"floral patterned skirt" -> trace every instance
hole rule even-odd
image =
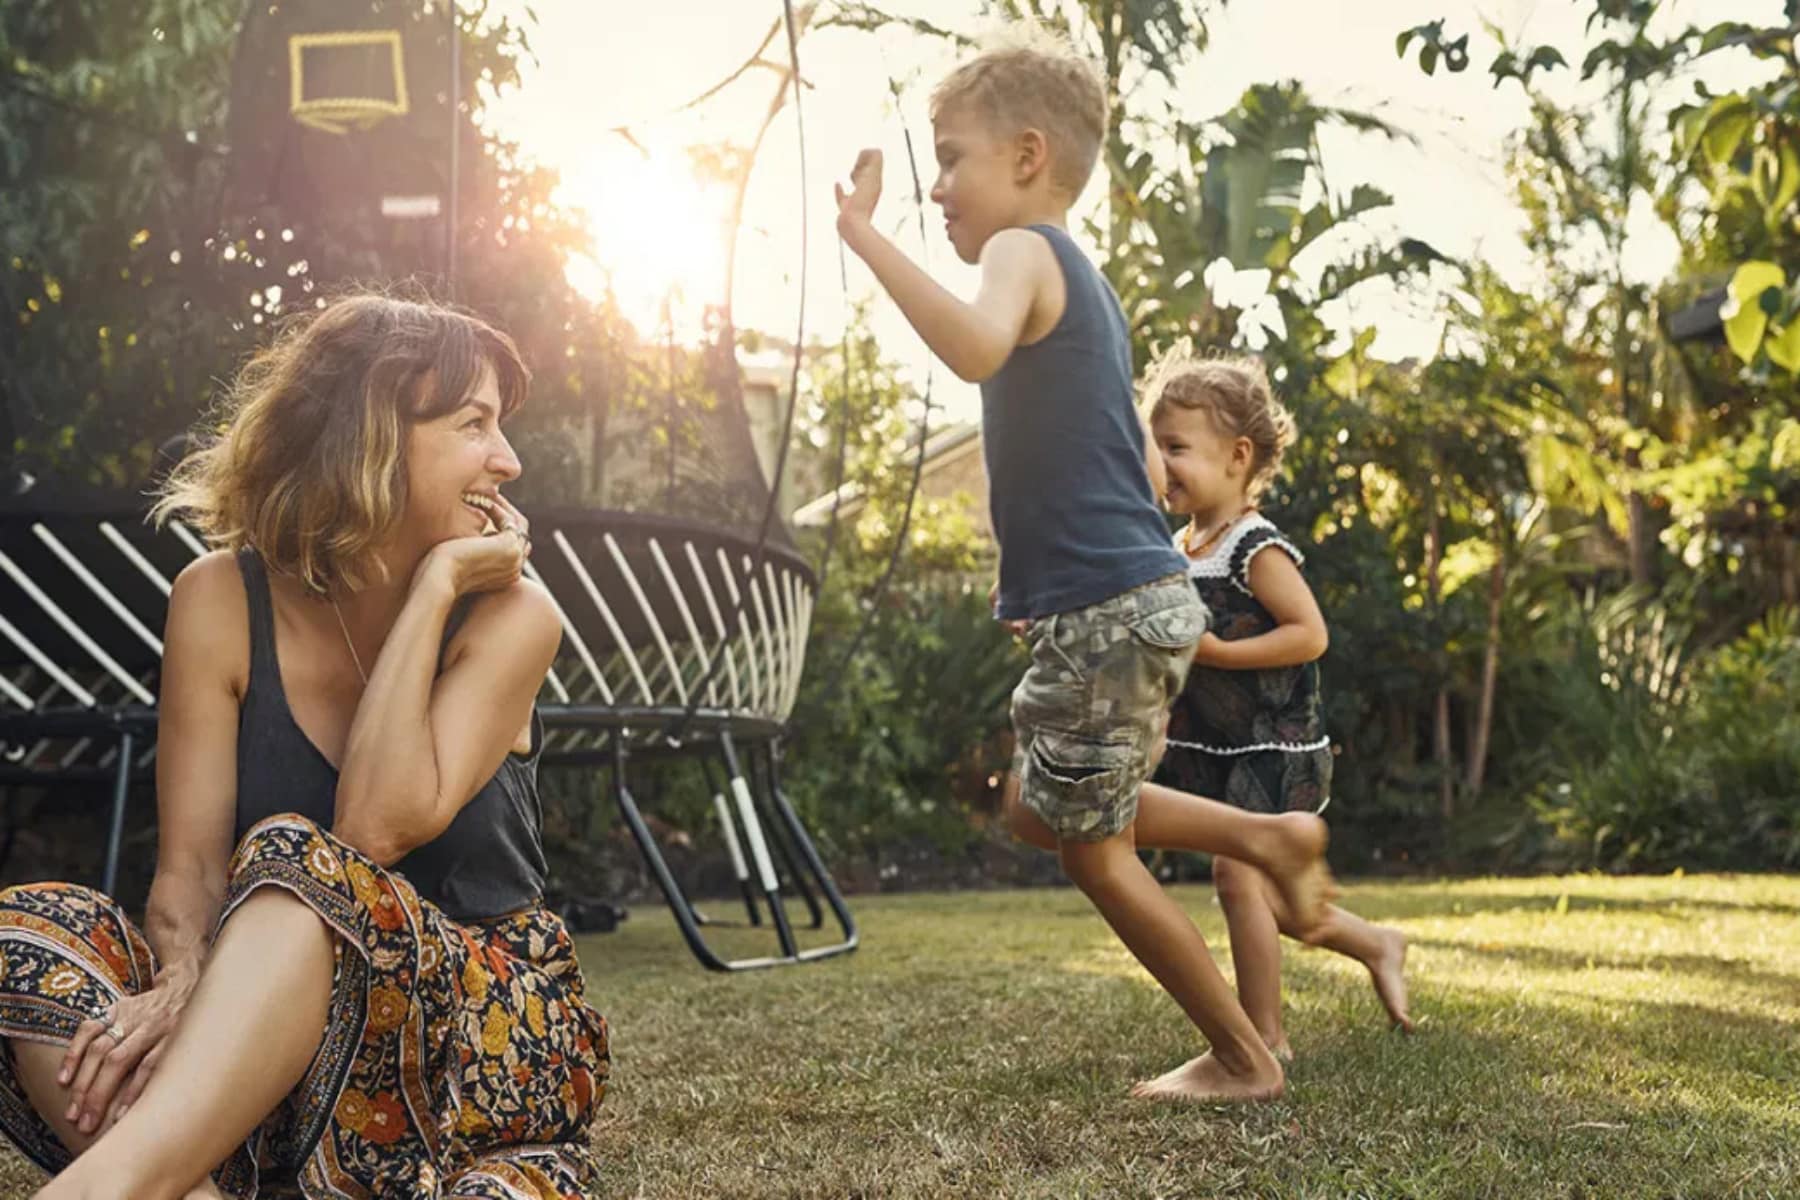
[[[541,907],[482,922],[458,924],[419,897],[411,885],[301,816],[270,817],[249,831],[233,858],[220,925],[256,888],[281,886],[315,911],[338,936],[328,1021],[319,1050],[299,1085],[214,1175],[222,1191],[242,1199],[295,1190],[306,1197],[404,1197],[419,1200],[583,1200],[598,1185],[597,1167],[587,1136],[603,1094],[609,1063],[607,1023],[586,1001],[569,934],[556,916]],[[149,987],[157,966],[147,942],[111,899],[87,887],[39,883],[0,891],[0,1036],[66,1043],[84,1018],[103,1017],[116,1000]],[[67,1165],[70,1155],[25,1098],[9,1051],[0,1057],[0,1132],[52,1173]]]

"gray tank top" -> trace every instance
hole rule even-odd
[[[541,840],[542,814],[535,773],[545,734],[534,707],[530,754],[508,754],[497,771],[436,839],[415,849],[393,867],[416,887],[420,895],[457,921],[490,919],[527,907],[541,900],[548,871]],[[338,772],[296,723],[283,688],[276,652],[274,620],[266,568],[258,556],[246,549],[237,558],[248,598],[251,656],[248,688],[241,705],[237,751],[236,841],[260,820],[277,814],[297,813],[328,829],[333,821]],[[467,612],[467,603],[458,603],[446,625],[443,644],[447,644]]]

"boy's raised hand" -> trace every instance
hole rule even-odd
[[[883,155],[879,149],[868,148],[859,153],[851,173],[852,190],[847,194],[841,183],[833,186],[839,208],[839,232],[845,234],[847,223],[871,221],[882,188]]]

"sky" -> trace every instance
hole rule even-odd
[[[497,129],[563,176],[562,200],[588,211],[595,238],[593,259],[571,271],[576,284],[596,293],[609,277],[635,324],[658,329],[667,298],[679,336],[696,328],[701,306],[723,295],[724,259],[716,234],[728,211],[728,196],[693,183],[687,147],[752,139],[775,91],[776,75],[756,68],[693,110],[676,111],[745,62],[782,14],[780,0],[659,0],[653,5],[536,0],[535,63],[492,110]],[[1211,45],[1184,73],[1172,98],[1187,119],[1223,113],[1250,83],[1297,79],[1318,102],[1373,112],[1414,135],[1409,142],[1331,130],[1321,137],[1327,185],[1336,193],[1369,182],[1393,194],[1396,203],[1370,221],[1371,237],[1419,237],[1449,255],[1485,258],[1514,283],[1529,284],[1532,270],[1504,174],[1504,144],[1528,114],[1517,84],[1494,88],[1485,67],[1494,54],[1484,20],[1520,44],[1554,43],[1578,54],[1589,3],[1575,0],[1236,0],[1214,18]],[[929,199],[921,242],[904,142],[910,130],[926,188],[930,183],[929,87],[955,63],[955,51],[939,40],[892,28],[877,33],[821,28],[802,38],[804,169],[792,105],[778,117],[759,156],[746,199],[733,306],[738,325],[792,337],[803,299],[806,335],[835,341],[851,301],[876,295],[873,278],[852,258],[841,278],[832,189],[865,145],[882,148],[888,169],[878,221],[953,291],[971,296],[977,276],[953,256]],[[1390,358],[1429,355],[1438,342],[1437,296],[1428,288],[1370,284],[1325,316],[1337,329],[1376,328],[1375,355]],[[930,372],[933,398],[952,421],[979,417],[977,392],[940,368],[884,297],[873,306],[873,327],[883,351],[921,386]],[[1471,68],[1429,77],[1394,55],[1397,32],[1438,17],[1471,37]],[[1646,210],[1628,222],[1627,269],[1647,282],[1666,277],[1678,253],[1672,235]],[[1732,18],[1773,22],[1780,17],[1781,0],[1665,0],[1662,23],[1673,28]],[[973,0],[887,0],[886,8],[975,35],[987,28]],[[1593,103],[1599,91],[1563,70],[1546,79],[1551,94],[1566,103]],[[1757,75],[1756,63],[1723,57],[1702,76],[1715,89]],[[1095,212],[1104,189],[1096,180],[1075,210],[1076,221]],[[785,62],[786,42],[779,34],[768,51]],[[1687,99],[1685,83],[1666,102]],[[630,140],[609,130],[628,125]]]

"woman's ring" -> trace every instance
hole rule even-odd
[[[115,1040],[116,1043],[123,1043],[127,1037],[126,1033],[116,1024],[109,1024],[105,1027],[104,1032]]]

